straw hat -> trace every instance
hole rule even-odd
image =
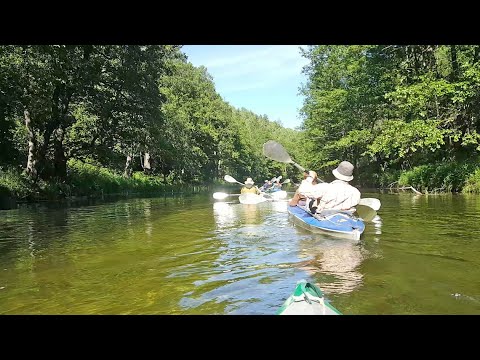
[[[247,185],[253,185],[254,183],[254,182],[251,177],[248,177],[246,181],[244,183]]]

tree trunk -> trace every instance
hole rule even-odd
[[[451,52],[451,59],[452,69],[451,80],[452,82],[457,80],[459,75],[459,68],[457,58],[457,53],[455,44],[450,46]]]
[[[474,57],[474,61],[473,61],[474,63],[478,62],[480,53],[480,46],[475,46]]]
[[[59,177],[63,179],[66,177],[66,159],[63,147],[64,131],[61,126],[56,129],[55,133],[54,148],[54,158],[55,176]]]
[[[130,178],[132,172],[131,165],[132,157],[129,153],[129,155],[127,155],[126,163],[124,171],[124,177]]]
[[[47,162],[47,154],[50,143],[51,136],[54,130],[52,123],[48,123],[46,127],[43,134],[43,143],[40,144],[36,143],[36,153],[35,155],[37,166],[36,166],[39,177],[47,177],[51,175],[51,171],[48,171]]]
[[[36,141],[34,133],[32,128],[30,114],[26,109],[24,112],[25,124],[27,129],[28,137],[28,157],[27,161],[26,170],[27,174],[33,179],[37,179],[36,158]]]
[[[144,156],[143,167],[144,173],[147,174],[151,173],[152,168],[151,165],[151,158],[148,152],[145,152]]]

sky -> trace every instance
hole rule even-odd
[[[231,105],[237,108],[245,108],[259,115],[267,115],[270,121],[280,121],[282,125],[293,129],[301,125],[299,110],[303,103],[303,98],[299,93],[300,86],[306,82],[306,77],[301,73],[302,67],[309,62],[300,55],[299,45],[186,45],[181,48],[194,66],[205,66],[213,78],[217,92]]]

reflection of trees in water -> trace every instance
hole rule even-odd
[[[301,269],[307,272],[308,275],[312,277],[315,284],[319,286],[328,293],[347,293],[352,291],[359,287],[362,283],[363,276],[358,269],[365,257],[365,251],[360,243],[349,240],[338,239],[332,240],[328,240],[313,236],[304,240],[300,241],[300,256],[311,258],[299,263]]]
[[[151,218],[151,201],[147,199],[146,199],[142,201],[143,205],[145,221],[145,233],[150,237],[152,236],[152,232],[153,228]]]

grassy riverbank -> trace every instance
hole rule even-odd
[[[441,163],[417,166],[407,171],[398,172],[384,175],[382,179],[381,187],[388,187],[389,185],[395,187],[407,187],[411,186],[423,193],[447,193],[451,192],[458,193],[480,193],[480,169],[477,163],[473,162],[467,162],[461,163],[451,162],[449,163]]]
[[[120,174],[108,169],[74,160],[69,160],[66,180],[52,179],[48,181],[40,180],[33,182],[19,170],[10,168],[0,171],[0,197],[9,197],[19,201],[29,202],[43,200],[57,200],[75,197],[95,197],[104,195],[123,194],[129,194],[133,193],[142,194],[181,192],[193,190],[192,185],[165,181],[160,176],[146,175],[141,172],[134,172],[130,178],[126,178]],[[195,186],[199,188],[206,186]]]
[[[188,192],[208,187],[204,185],[196,185],[194,189],[193,184],[177,183],[159,176],[146,175],[142,172],[134,172],[130,178],[126,178],[120,174],[109,169],[75,160],[69,160],[68,165],[67,177],[62,181],[53,178],[48,181],[40,180],[33,182],[18,169],[11,168],[0,170],[0,198],[24,202],[30,202],[48,200],[52,201],[78,197],[99,197],[104,195],[153,194]],[[378,183],[373,186],[384,188],[389,187],[407,187],[411,186],[423,193],[446,193],[450,192],[475,193],[480,193],[480,169],[476,163],[472,162],[464,163],[444,163],[418,166],[408,171],[390,173],[386,172],[377,177]]]

